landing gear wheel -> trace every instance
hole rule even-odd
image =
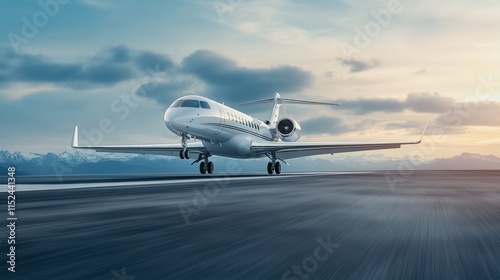
[[[185,159],[189,159],[190,157],[190,152],[191,151],[188,150],[184,151],[184,157]]]
[[[280,174],[281,172],[281,166],[280,162],[276,162],[275,165],[275,172],[276,174]]]
[[[274,169],[271,162],[269,162],[267,166],[268,175],[269,173],[270,175],[273,174],[274,170]]]
[[[207,171],[209,174],[213,174],[214,170],[214,166],[213,162],[208,162],[207,167]]]
[[[206,174],[207,170],[207,166],[206,166],[205,162],[202,161],[200,164],[200,173],[202,174]]]
[[[179,154],[181,159],[182,159],[186,158],[184,156],[184,152],[182,149]]]

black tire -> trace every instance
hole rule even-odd
[[[275,165],[275,172],[276,174],[280,174],[281,172],[281,166],[280,162],[276,162]]]
[[[209,174],[213,174],[214,170],[214,166],[213,162],[208,162],[207,167],[207,171]]]
[[[184,159],[184,152],[182,149],[180,152],[180,158],[183,159]]]
[[[184,153],[184,157],[185,159],[189,159],[190,157],[190,151],[188,150],[187,149]]]
[[[271,162],[269,162],[267,166],[267,170],[269,175],[273,174],[273,167]]]
[[[202,174],[206,174],[207,170],[205,163],[205,162],[202,161],[200,164],[200,173]]]

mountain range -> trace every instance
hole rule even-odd
[[[16,175],[53,175],[76,174],[120,174],[143,173],[198,173],[198,165],[191,165],[192,160],[182,160],[170,157],[146,155],[111,154],[90,152],[32,153],[13,152],[2,150],[0,154],[0,169],[6,175],[6,169],[10,166],[16,167]],[[468,153],[463,153],[458,156],[428,160],[416,157],[397,158],[387,157],[381,154],[369,155],[336,155],[329,157],[314,157],[298,159],[287,161],[291,166],[284,166],[283,170],[292,172],[303,171],[353,171],[376,170],[393,170],[413,168],[419,170],[481,170],[500,169],[500,158],[492,155],[484,155]],[[228,170],[241,170],[245,172],[255,172],[260,173],[265,172],[267,159],[236,160],[217,157],[210,158],[216,164],[216,173],[228,173]]]

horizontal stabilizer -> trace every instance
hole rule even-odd
[[[315,105],[329,105],[338,106],[341,104],[337,103],[327,102],[323,102],[304,100],[285,98],[281,98],[278,94],[277,97],[271,98],[262,99],[239,104],[241,106],[258,104],[273,103],[276,101],[279,104],[296,104]]]

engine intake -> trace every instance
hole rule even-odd
[[[277,132],[280,137],[282,141],[289,142],[294,142],[298,140],[301,136],[301,128],[299,124],[293,119],[289,118],[286,118],[279,120],[277,124]]]

